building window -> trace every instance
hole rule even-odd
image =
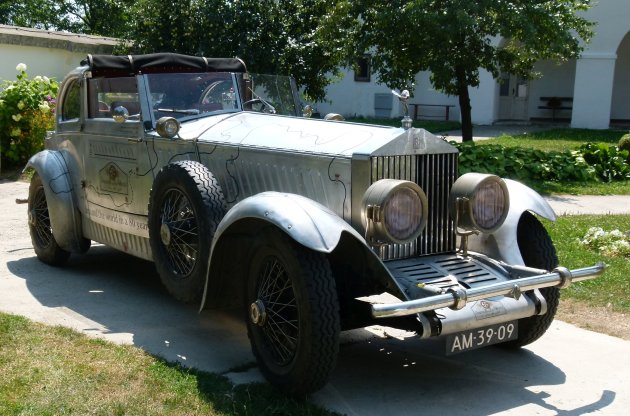
[[[358,59],[355,70],[354,77],[354,81],[359,82],[370,82],[371,72],[371,55],[366,55],[363,57]]]

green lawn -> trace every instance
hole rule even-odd
[[[195,371],[165,362],[136,347],[117,345],[97,339],[93,339],[63,327],[51,327],[32,322],[22,317],[0,313],[0,414],[25,416],[66,415],[245,415],[328,415],[332,414],[306,401],[297,401],[281,395],[265,384],[234,386],[224,376]]]
[[[590,227],[600,227],[609,232],[615,229],[622,231],[630,231],[630,215],[581,215],[577,216],[560,216],[555,223],[544,221],[546,226],[554,242],[558,253],[560,264],[571,269],[589,266],[601,261],[605,262],[608,267],[603,276],[593,280],[578,283],[563,291],[563,297],[570,298],[592,305],[606,307],[610,305],[616,311],[626,313],[630,312],[630,258],[616,257],[606,257],[579,244],[579,240],[583,238]]]
[[[539,149],[545,151],[557,151],[572,150],[577,148],[584,143],[590,142],[612,144],[617,144],[623,135],[629,132],[626,130],[595,130],[583,129],[555,128],[553,129],[513,136],[507,135],[503,135],[493,139],[476,141],[477,145],[492,144],[497,144],[509,147],[521,147]]]

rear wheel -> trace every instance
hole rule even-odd
[[[52,230],[48,206],[44,188],[42,182],[41,178],[36,172],[31,180],[29,189],[28,206],[28,216],[29,230],[34,250],[39,260],[47,264],[54,266],[60,266],[66,263],[71,253],[60,247],[56,241]]]
[[[265,238],[254,250],[247,286],[246,308],[248,333],[254,354],[262,372],[271,383],[287,394],[301,396],[319,389],[324,386],[336,363],[340,327],[339,308],[335,282],[329,263],[325,255],[304,248],[296,244],[283,235],[273,233]]]
[[[551,239],[545,228],[533,214],[526,212],[520,218],[517,231],[517,240],[520,251],[526,266],[547,270],[551,270],[558,266],[558,260],[555,248]],[[538,315],[519,320],[518,339],[501,345],[508,347],[517,348],[530,344],[540,338],[547,330],[553,321],[559,305],[560,289],[553,287],[539,289],[547,303],[547,312],[543,315]]]

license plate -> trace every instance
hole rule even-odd
[[[451,355],[480,348],[491,345],[517,339],[518,335],[518,321],[513,321],[500,324],[497,324],[486,327],[461,332],[447,336],[446,341],[446,355]]]

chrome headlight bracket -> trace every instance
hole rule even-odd
[[[467,253],[467,237],[473,234],[494,232],[503,224],[509,211],[509,193],[505,183],[502,179],[495,175],[475,173],[468,173],[457,179],[452,188],[449,197],[449,209],[454,220],[456,233],[462,238],[460,251]]]

